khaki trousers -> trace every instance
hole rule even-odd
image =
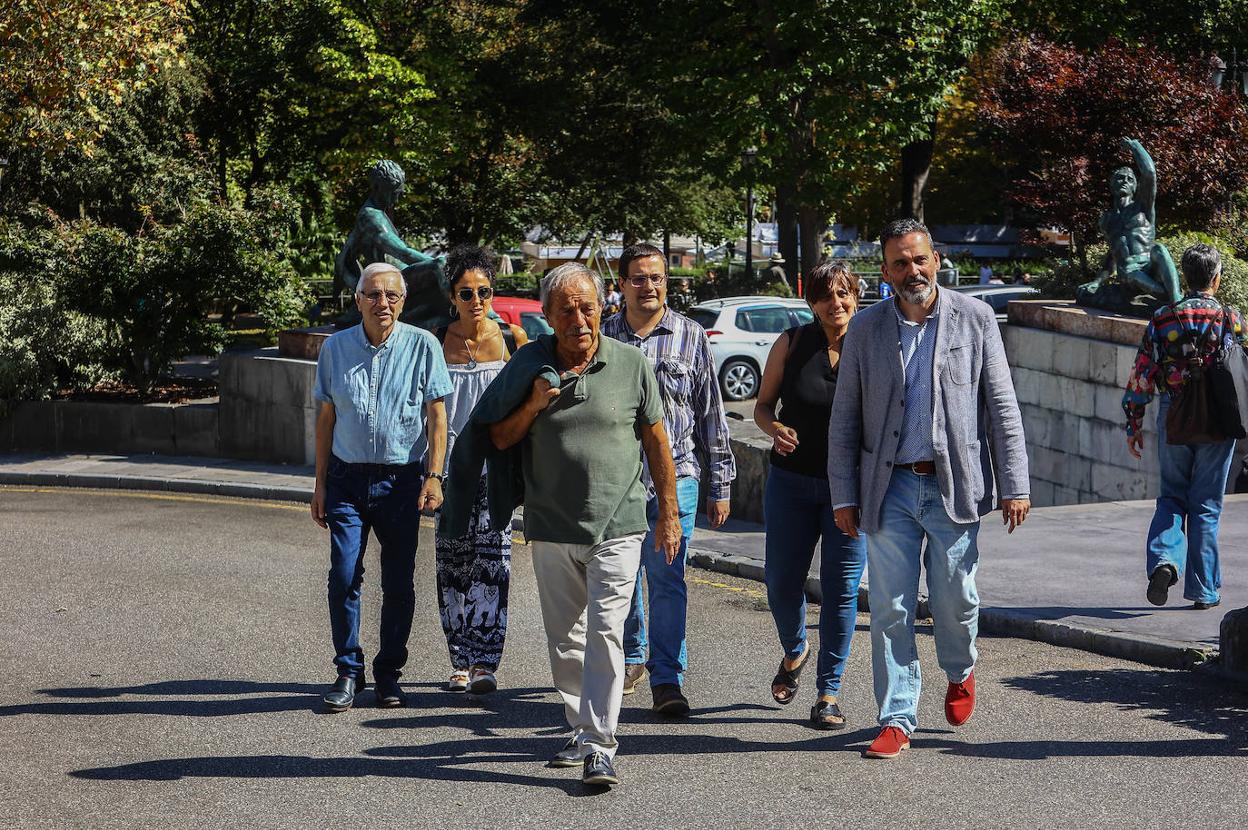
[[[615,735],[622,699],[624,669],[623,630],[633,594],[644,532],[588,545],[532,541],[532,553],[554,684],[564,701],[565,715],[584,756],[597,750],[613,758],[618,745]]]

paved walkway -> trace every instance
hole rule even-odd
[[[1023,637],[1163,666],[1180,667],[1201,664],[1217,650],[1220,620],[1226,611],[1248,605],[1248,495],[1228,496],[1221,534],[1224,603],[1217,610],[1195,611],[1181,597],[1181,583],[1171,590],[1171,604],[1157,609],[1144,600],[1145,578],[1142,549],[1152,502],[1122,502],[1036,509],[1021,530],[1010,536],[991,516],[981,531],[981,568],[978,582],[983,606],[981,625],[984,632]],[[306,502],[313,484],[310,467],[188,457],[71,455],[0,455],[0,484],[68,486],[161,490]],[[704,567],[754,579],[762,579],[763,526],[731,521],[722,532],[699,527],[690,548],[695,562]],[[813,574],[807,585],[813,597],[818,597],[818,579]]]

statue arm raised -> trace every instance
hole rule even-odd
[[[1132,154],[1139,176],[1136,199],[1148,213],[1151,221],[1153,218],[1157,185],[1155,164],[1150,155],[1139,141],[1134,139],[1124,139],[1123,144]]]

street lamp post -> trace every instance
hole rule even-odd
[[[753,277],[752,258],[752,240],[754,203],[752,187],[753,180],[752,171],[752,166],[757,154],[757,148],[750,145],[741,155],[743,168],[747,174],[746,218],[747,220],[745,258],[745,274],[748,280]]]

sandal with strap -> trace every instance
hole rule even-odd
[[[467,691],[469,683],[469,672],[466,670],[456,670],[451,674],[446,687],[446,691],[457,693],[463,693]]]
[[[809,653],[809,646],[803,653],[801,662],[791,669],[785,669],[785,658],[782,659],[777,672],[772,682],[772,695],[774,700],[782,705],[787,705],[793,701],[799,688],[799,677],[807,661]],[[779,685],[785,690],[786,694],[777,696],[775,689]]]
[[[812,708],[810,718],[812,724],[816,729],[825,730],[837,730],[845,728],[847,722],[836,701],[828,701],[820,698]]]

